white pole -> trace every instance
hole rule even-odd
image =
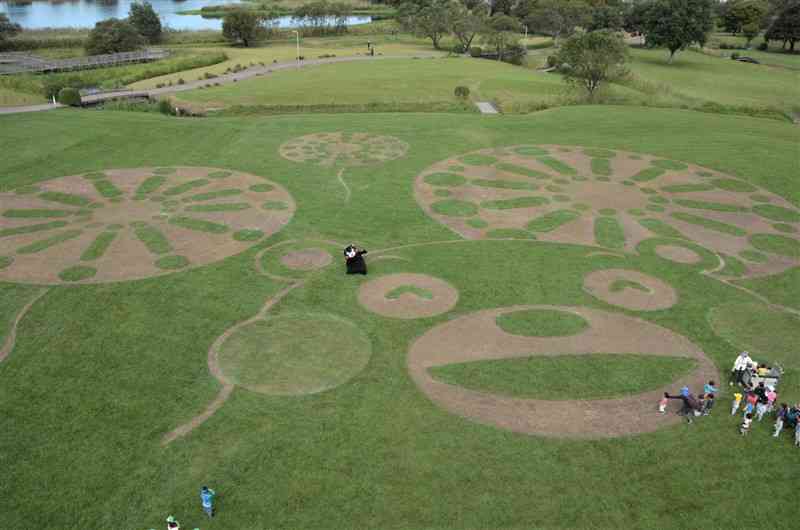
[[[300,66],[300,58],[299,37],[299,33],[297,30],[293,30],[296,36],[296,58],[298,69]]]

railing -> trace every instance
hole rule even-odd
[[[48,60],[31,54],[14,52],[0,54],[0,75],[9,75],[23,73],[49,73],[108,67],[134,63],[153,61],[169,57],[170,51],[162,49],[146,49],[140,51],[117,53],[58,60]]]

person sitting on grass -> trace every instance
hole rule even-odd
[[[167,530],[180,530],[180,525],[178,521],[176,520],[174,516],[170,515],[171,516],[168,516],[166,520],[167,524]]]
[[[366,250],[357,248],[355,245],[351,244],[344,249],[344,255],[346,259],[347,274],[358,274],[367,275],[367,270],[366,263],[363,257],[367,252]]]

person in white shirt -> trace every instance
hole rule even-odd
[[[743,384],[743,377],[745,373],[749,368],[750,364],[755,362],[749,357],[749,353],[746,351],[742,351],[736,359],[733,368],[732,368],[730,385],[733,386],[734,383],[741,385]]]

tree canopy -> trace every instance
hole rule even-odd
[[[664,47],[670,51],[669,62],[671,63],[676,53],[692,44],[705,45],[708,33],[713,29],[713,9],[712,0],[651,0],[639,8],[635,8],[636,23],[640,30],[645,36],[646,44],[651,47]]]
[[[152,44],[160,42],[162,35],[162,27],[160,19],[150,3],[146,1],[142,3],[138,2],[131,4],[128,19],[140,35]]]
[[[126,20],[112,18],[105,20],[96,23],[94,28],[90,32],[85,47],[88,54],[92,55],[117,53],[131,51],[141,47],[145,43],[144,39],[138,32],[134,26]]]
[[[0,42],[8,38],[12,37],[21,31],[22,27],[18,24],[10,22],[6,14],[0,12]]]
[[[556,57],[556,61],[559,65],[566,81],[585,88],[591,98],[603,82],[621,77],[626,73],[625,64],[629,55],[628,47],[620,33],[609,30],[599,30],[591,32],[578,33],[567,39],[563,44]]]
[[[264,24],[264,19],[261,15],[245,9],[235,9],[226,13],[223,19],[222,29],[224,38],[235,44],[240,44],[247,48],[264,35],[265,31]]]

